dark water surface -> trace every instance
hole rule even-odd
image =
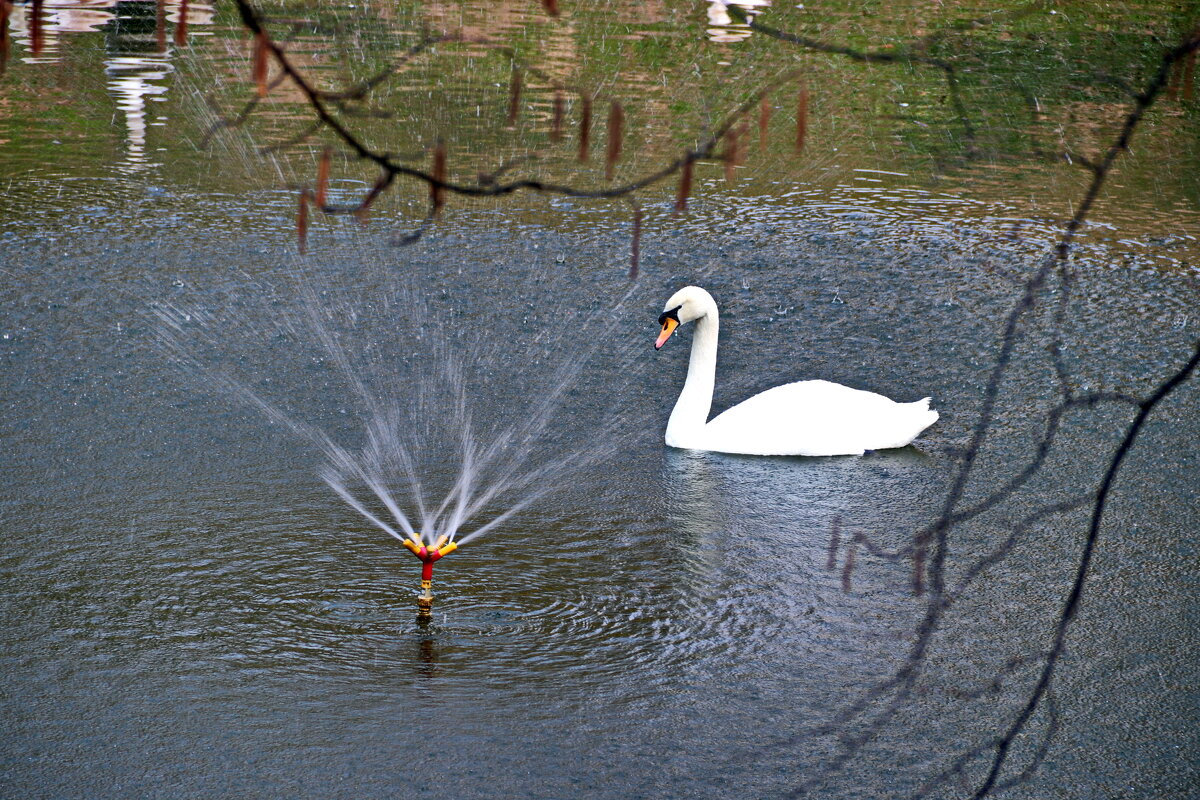
[[[905,666],[930,599],[914,592],[913,538],[938,515],[978,415],[1003,323],[1026,279],[1053,247],[1079,176],[1044,194],[1055,166],[1033,162],[918,169],[873,156],[855,132],[843,157],[823,148],[794,174],[784,154],[749,166],[735,188],[712,166],[686,216],[671,215],[669,197],[647,198],[640,278],[628,282],[628,208],[530,200],[455,208],[415,245],[391,247],[379,227],[323,220],[296,253],[293,196],[264,166],[252,187],[236,179],[259,161],[180,150],[153,164],[154,133],[79,134],[81,167],[44,153],[53,119],[17,137],[9,120],[0,229],[0,365],[3,392],[0,580],[0,795],[17,798],[220,797],[784,797],[969,797],[990,765],[990,743],[1008,727],[1036,682],[1079,557],[1095,489],[1134,412],[1120,403],[1068,413],[1042,470],[998,506],[953,528],[945,569],[951,604],[929,643],[912,689],[899,699],[885,682]],[[1198,740],[1195,533],[1200,527],[1200,386],[1191,380],[1157,407],[1115,482],[1094,564],[1049,695],[1015,743],[1001,782],[1025,778],[1004,797],[1196,797]],[[1163,117],[1146,149],[1177,159],[1160,175],[1145,160],[1120,179],[1078,247],[1061,327],[1064,360],[1077,390],[1145,395],[1185,361],[1200,328],[1197,229],[1195,156]],[[419,447],[422,479],[439,498],[460,469],[450,397],[462,387],[479,442],[513,428],[550,392],[555,415],[522,470],[584,451],[595,455],[544,479],[550,494],[437,565],[433,622],[413,619],[419,563],[321,482],[322,451],[238,396],[242,389],[351,448],[361,446],[369,417],[323,343],[331,331],[371,394],[391,404]],[[686,370],[688,333],[656,354],[651,345],[663,299],[687,282],[707,286],[723,311],[716,409],[785,380],[820,377],[910,400],[931,395],[942,419],[910,448],[847,459],[754,458],[666,449],[661,434]],[[1051,344],[1058,287],[1025,322],[964,505],[985,497],[1032,460],[1057,397]],[[88,55],[84,44],[9,65],[4,87],[32,95],[59,53]],[[693,8],[685,16],[696,48],[727,47]],[[638,42],[673,25],[667,17],[623,33]],[[176,85],[199,85],[221,71],[216,58]],[[533,4],[505,21],[518,33],[538,18]],[[1012,547],[977,575],[973,570],[1015,530]],[[517,491],[484,512],[486,521],[520,498]],[[858,30],[830,11],[832,34]],[[462,363],[461,377],[439,377],[447,360]]]

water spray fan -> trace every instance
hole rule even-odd
[[[402,544],[423,562],[421,586],[422,590],[417,602],[419,619],[427,619],[431,616],[434,597],[431,590],[433,564],[442,557],[449,554],[458,548],[458,543],[448,540],[448,535],[442,535],[433,547],[427,547],[423,543],[409,539],[404,539]]]

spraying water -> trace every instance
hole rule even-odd
[[[496,530],[560,485],[573,472],[603,459],[617,450],[617,415],[563,415],[567,395],[579,382],[590,353],[603,343],[632,286],[609,308],[580,312],[564,326],[569,310],[554,311],[558,324],[546,325],[531,299],[505,305],[519,310],[530,335],[523,341],[488,336],[485,317],[503,312],[492,304],[464,299],[447,311],[435,311],[423,295],[411,289],[374,290],[369,295],[317,289],[305,275],[293,275],[292,303],[262,291],[253,314],[164,304],[152,310],[158,340],[171,357],[223,394],[239,399],[317,448],[324,458],[317,474],[350,508],[411,551],[423,564],[419,618],[430,616],[432,564],[461,546]],[[325,394],[348,406],[337,421],[313,422],[287,398],[285,375],[305,373],[331,387]],[[265,377],[245,368],[249,353],[265,344],[275,365]],[[477,421],[476,408],[488,408],[490,421]],[[581,446],[581,425],[587,426],[586,447]]]

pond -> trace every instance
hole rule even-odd
[[[1196,19],[1154,3],[1060,4],[650,3],[264,4],[49,0],[9,7],[0,81],[0,265],[3,488],[0,794],[7,797],[727,797],[1164,797],[1194,794],[1197,774],[1196,537],[1200,524],[1196,350],[1200,327],[1200,105],[1193,91]],[[666,448],[662,433],[687,371],[690,329],[653,351],[664,301],[689,283],[712,292],[722,317],[714,413],[783,382],[817,377],[913,402],[929,395],[941,418],[909,447],[829,458],[743,456]],[[396,539],[435,520],[463,545],[434,568],[432,619],[415,618],[421,565]],[[315,118],[311,100],[248,32],[249,12],[368,157]],[[445,176],[437,206],[426,178]]]

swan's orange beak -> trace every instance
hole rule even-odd
[[[674,318],[666,317],[663,321],[661,331],[654,345],[656,350],[660,349],[670,337],[679,324]]]

